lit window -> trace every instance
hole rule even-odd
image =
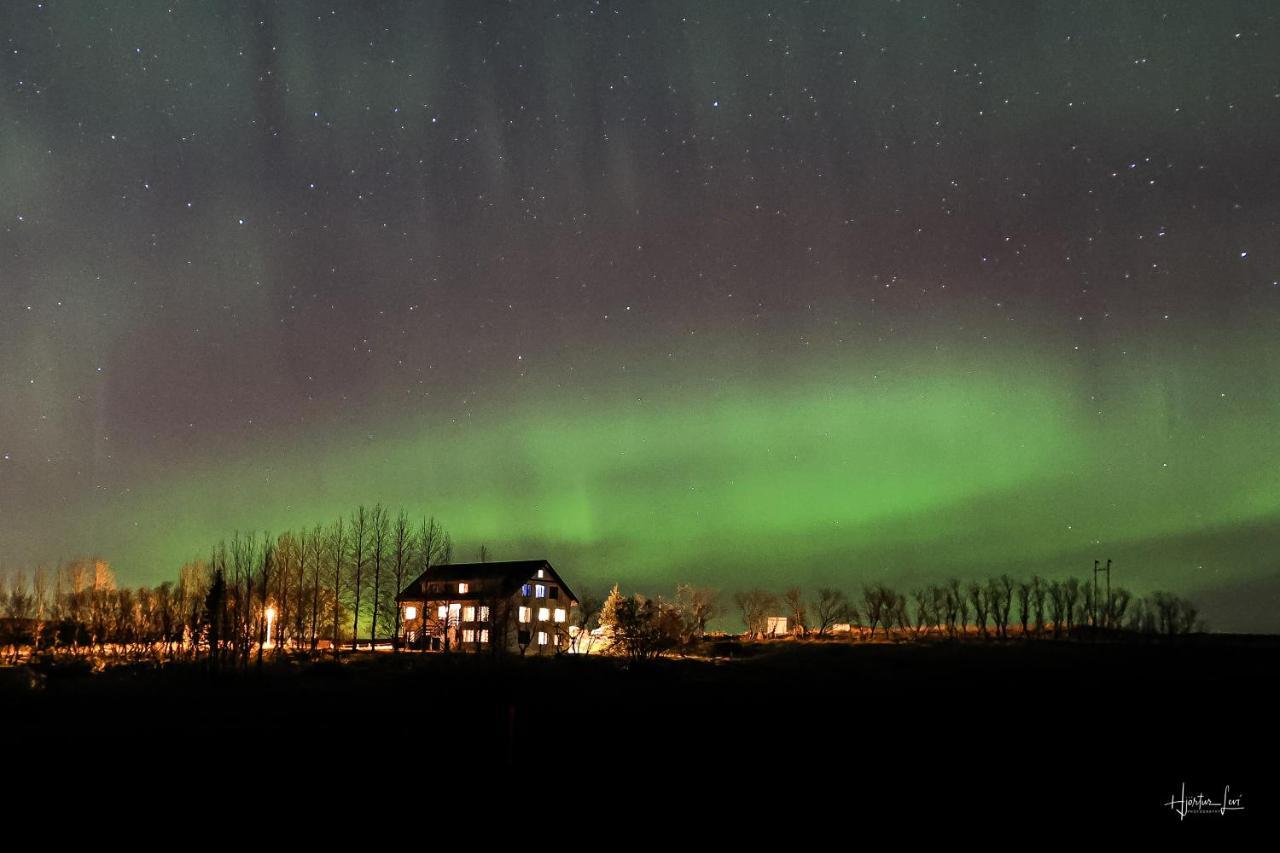
[[[549,621],[550,617],[550,613],[549,608],[542,607],[538,611],[538,620],[544,622]]]
[[[532,615],[531,608],[522,606],[519,609],[519,622],[524,623],[530,622]]]
[[[464,629],[462,632],[462,639],[464,643],[475,643],[475,631],[470,629]]]
[[[406,606],[404,615],[406,620],[412,620],[417,618],[417,608],[414,606]]]
[[[540,631],[538,634],[538,644],[543,646],[547,645],[548,641],[548,636],[547,632]]]
[[[479,621],[483,622],[487,622],[490,617],[489,610],[489,606],[481,606],[479,609]]]
[[[463,622],[475,622],[475,606],[467,606],[463,608]]]
[[[532,588],[530,584],[527,583],[522,585],[521,590],[521,595],[527,597],[531,595]]]
[[[480,643],[489,643],[489,632],[486,628],[479,631],[480,637]]]
[[[464,594],[469,592],[469,584],[464,582],[458,584],[458,593]]]
[[[448,614],[448,607],[444,605],[440,605],[437,610],[437,615],[439,619],[445,619]]]
[[[560,644],[560,634],[553,634],[552,639],[552,644],[556,646]]]
[[[545,570],[541,569],[539,569],[536,576],[540,579],[545,577]]]
[[[557,623],[564,623],[566,620],[566,610],[558,607],[554,612],[554,621]]]
[[[456,624],[459,620],[461,609],[461,605],[456,603],[448,605],[448,615],[451,621]]]
[[[547,593],[547,589],[545,585],[541,584],[537,584],[535,587],[535,597],[540,598],[545,598]]]

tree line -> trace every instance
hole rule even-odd
[[[840,634],[856,640],[945,638],[1006,639],[1013,637],[1060,640],[1101,633],[1117,637],[1172,637],[1206,629],[1193,602],[1164,590],[1137,597],[1125,588],[1102,590],[1081,579],[1048,580],[1038,576],[1018,580],[1006,574],[982,582],[953,579],[916,588],[908,595],[883,582],[863,586],[858,600],[833,587],[819,587],[811,598],[795,585],[780,594],[760,587],[736,592],[731,598],[750,639],[781,635],[822,638]],[[613,651],[636,661],[686,649],[705,636],[707,623],[725,612],[716,590],[680,584],[672,598],[621,595],[616,585],[604,603],[597,620],[610,637]],[[786,629],[770,631],[771,619],[786,619]]]
[[[212,547],[207,558],[184,563],[176,579],[154,587],[118,588],[110,566],[102,559],[73,559],[51,570],[40,566],[30,576],[19,570],[0,577],[0,650],[15,661],[21,650],[121,657],[193,658],[204,654],[217,666],[260,662],[265,652],[310,651],[382,640],[398,646],[402,627],[395,595],[427,567],[452,561],[453,545],[449,533],[431,516],[414,523],[403,509],[394,514],[380,503],[370,508],[363,505],[330,523],[277,534],[238,533]]]
[[[781,595],[758,588],[737,593],[733,598],[749,634],[765,637],[770,615],[787,618],[787,633],[829,635],[839,624],[859,638],[907,638],[927,636],[1009,638],[1012,631],[1021,637],[1057,639],[1074,636],[1080,628],[1100,629],[1106,632],[1172,636],[1206,630],[1193,602],[1163,590],[1139,597],[1124,588],[1104,590],[1076,577],[1050,581],[1038,576],[1018,580],[1005,573],[984,582],[954,579],[919,587],[906,594],[883,582],[863,586],[860,599],[851,599],[844,591],[829,587],[818,588],[815,597],[807,600],[799,587],[791,587]]]
[[[406,511],[391,512],[378,503],[371,508],[362,506],[328,524],[272,535],[238,533],[211,548],[208,558],[183,564],[176,579],[154,587],[118,588],[111,567],[101,559],[74,559],[55,568],[0,575],[0,654],[15,662],[22,651],[172,659],[206,657],[215,667],[240,666],[286,650],[309,653],[383,640],[400,649],[404,635],[395,595],[423,570],[453,561],[451,535],[431,516],[412,523]],[[852,639],[977,638],[1065,639],[1085,632],[1170,637],[1206,629],[1193,603],[1164,590],[1137,597],[1125,588],[1102,590],[1083,580],[1016,579],[1006,574],[981,582],[952,579],[902,592],[883,582],[864,585],[857,600],[835,587],[819,587],[811,598],[794,586],[780,593],[757,587],[735,593],[731,600],[750,638],[770,636],[770,617],[785,617],[787,634],[823,638],[839,633]],[[622,594],[616,585],[604,600],[585,594],[572,619],[573,639],[560,648],[591,652],[599,632],[608,639],[600,647],[638,661],[692,648],[707,636],[709,623],[727,613],[717,590],[681,583],[671,597]],[[505,630],[503,602],[494,602],[493,629]],[[497,633],[490,649],[506,647]]]

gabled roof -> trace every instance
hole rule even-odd
[[[548,561],[544,560],[509,561],[436,565],[430,567],[409,584],[396,597],[396,602],[425,600],[425,584],[473,581],[484,582],[491,587],[486,592],[502,597],[514,595],[521,585],[534,579],[539,568],[545,570],[548,580],[555,580],[571,601],[578,602],[577,598]],[[477,598],[482,594],[478,592],[461,595],[448,595],[450,599]]]

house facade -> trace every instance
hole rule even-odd
[[[571,651],[578,600],[552,566],[543,560],[436,565],[426,570],[397,595],[406,644],[409,648],[482,652],[503,650],[523,654],[556,654]]]

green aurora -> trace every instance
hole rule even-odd
[[[241,451],[194,454],[189,465],[157,467],[126,495],[102,503],[75,540],[96,546],[130,576],[158,581],[232,530],[282,530],[330,520],[360,501],[385,503],[441,518],[468,559],[482,542],[499,558],[546,555],[582,586],[624,585],[659,592],[680,581],[722,587],[837,584],[855,593],[861,583],[884,579],[906,586],[943,576],[982,577],[995,572],[1085,575],[1096,557],[1117,559],[1117,581],[1138,591],[1226,589],[1274,574],[1274,530],[1280,515],[1280,476],[1257,460],[1280,458],[1280,385],[1256,382],[1257,364],[1276,363],[1266,342],[1237,338],[1230,350],[1171,358],[1177,342],[1130,353],[1132,370],[1111,372],[1092,394],[1083,393],[1079,363],[1028,344],[962,354],[959,347],[914,357],[907,353],[865,352],[822,370],[744,370],[725,363],[719,379],[694,382],[660,358],[631,364],[626,382],[585,377],[579,390],[538,386],[535,373],[505,401],[474,407],[461,419],[389,419],[384,431],[314,429],[307,435],[284,435]],[[1273,619],[1261,600],[1231,625],[1256,630]],[[382,412],[394,410],[394,399],[365,403]]]

